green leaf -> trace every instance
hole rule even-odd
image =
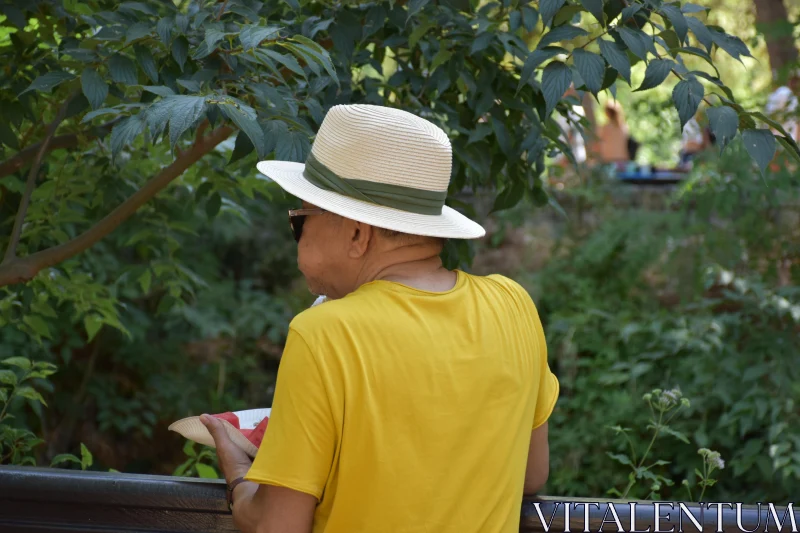
[[[315,42],[302,35],[297,35],[292,38],[292,40],[306,46],[313,56],[323,67],[329,75],[337,84],[339,83],[338,76],[332,62],[328,51]]]
[[[711,33],[702,21],[694,17],[686,17],[686,21],[690,30],[692,31],[697,39],[706,49],[710,53],[713,43],[713,38]]]
[[[37,335],[51,339],[51,333],[47,321],[40,316],[32,314],[28,314],[23,316],[23,322],[31,328]]]
[[[205,44],[208,49],[209,53],[215,50],[219,42],[225,39],[226,33],[214,27],[205,29],[204,40]]]
[[[58,465],[70,462],[78,464],[82,464],[79,458],[72,454],[59,454],[54,457],[51,462],[50,467],[52,468]]]
[[[1,369],[0,372],[0,383],[2,384],[14,386],[17,384],[17,376],[13,371],[5,369]]]
[[[627,47],[633,54],[642,59],[646,59],[647,53],[647,44],[643,41],[649,38],[640,30],[635,30],[628,27],[622,27],[617,31],[620,37]]]
[[[690,445],[690,441],[686,435],[679,431],[675,430],[668,426],[662,426],[660,431],[668,435],[672,436],[685,443]]]
[[[538,66],[545,61],[559,54],[565,54],[568,52],[564,48],[558,47],[548,47],[535,50],[528,55],[523,66],[517,91],[519,91],[529,80]]]
[[[1,387],[0,388],[0,401],[4,404],[8,402],[8,394],[7,390]]]
[[[491,119],[492,127],[495,134],[495,138],[502,151],[506,156],[511,157],[512,155],[513,143],[506,127],[503,121],[493,116]]]
[[[522,180],[514,180],[511,184],[507,185],[498,195],[496,198],[492,208],[492,213],[508,209],[515,206],[524,197],[525,185]]]
[[[19,368],[23,370],[23,371],[27,371],[31,369],[31,362],[28,358],[22,357],[11,357],[3,360],[2,363],[8,366],[14,366]]]
[[[194,457],[198,456],[194,448],[194,442],[187,439],[184,445],[183,450],[184,454],[188,456],[189,457]]]
[[[797,145],[788,139],[782,136],[777,136],[776,139],[783,147],[790,156],[800,165],[800,150],[798,150]]]
[[[40,315],[50,318],[58,318],[58,316],[49,304],[45,301],[31,301],[31,310]]]
[[[706,11],[710,8],[701,6],[696,4],[690,3],[686,3],[681,6],[681,12],[688,14]]]
[[[551,23],[551,27],[556,27],[571,22],[580,13],[586,11],[582,5],[566,4],[555,15]]]
[[[111,134],[110,145],[113,157],[117,155],[121,149],[143,132],[145,125],[142,112],[138,114],[128,117],[115,125]]]
[[[644,79],[640,87],[635,91],[641,91],[651,89],[660,85],[667,77],[675,65],[674,61],[667,59],[653,59],[647,66]]]
[[[716,142],[720,145],[720,150],[724,150],[728,143],[736,136],[739,120],[737,112],[729,106],[721,106],[719,107],[709,107],[706,112],[709,120],[710,129],[716,138]]]
[[[259,158],[265,158],[269,152],[265,152],[265,142],[263,130],[257,122],[255,113],[250,109],[244,109],[242,106],[233,104],[220,104],[219,107],[223,114],[236,124],[236,126],[248,136],[251,142],[256,149]]]
[[[292,56],[280,53],[265,47],[264,49],[260,49],[256,52],[256,56],[264,56],[276,60],[291,71],[305,78],[305,72],[296,59]]]
[[[150,35],[151,31],[151,27],[148,23],[136,23],[129,27],[126,33],[126,39],[125,44],[128,44],[132,42],[142,38]]]
[[[136,72],[136,66],[134,62],[127,57],[120,54],[114,54],[109,60],[108,66],[111,77],[114,82],[121,83],[128,85],[134,85],[138,84]]]
[[[732,57],[741,62],[741,56],[748,57],[752,57],[752,56],[746,44],[737,37],[728,34],[713,27],[707,27],[711,33],[713,42]]]
[[[84,324],[87,335],[87,342],[91,342],[104,324],[104,320],[101,316],[94,314],[89,314],[84,317]]]
[[[81,448],[81,466],[82,470],[85,470],[92,466],[93,462],[93,456],[85,445],[85,444],[81,443],[80,450]]]
[[[159,96],[166,97],[173,96],[175,95],[174,91],[170,88],[165,86],[143,86],[142,89],[146,91],[150,92]]]
[[[572,73],[568,66],[562,62],[558,61],[553,61],[546,66],[543,72],[542,79],[542,91],[546,104],[546,115],[550,114],[562,97],[568,88],[572,80]]]
[[[408,14],[407,15],[407,20],[418,13],[428,4],[430,0],[410,0],[407,5]]]
[[[27,385],[16,387],[15,391],[15,395],[35,402],[39,402],[45,406],[47,406],[46,402],[41,395],[41,394],[31,387]]]
[[[199,463],[196,463],[195,467],[200,478],[215,479],[219,477],[217,473],[212,466],[207,465]]]
[[[545,26],[549,25],[555,15],[561,8],[565,4],[566,0],[540,0],[539,5],[539,9],[540,15]]]
[[[509,31],[513,33],[519,29],[522,24],[522,15],[520,11],[515,11],[509,12]]]
[[[254,146],[245,132],[240,130],[236,137],[234,149],[228,164],[232,163],[246,156],[254,150]]]
[[[605,62],[601,56],[591,52],[588,52],[582,49],[574,49],[573,56],[574,63],[588,90],[596,95],[601,89],[605,73]]]
[[[177,95],[165,99],[169,106],[169,111],[170,115],[169,124],[170,146],[174,148],[182,134],[196,123],[204,114],[206,107],[205,98],[197,96]]]
[[[601,25],[601,26],[605,26],[605,23],[603,7],[603,0],[581,0],[581,5],[590,13],[594,16]]]
[[[243,28],[239,34],[239,38],[243,48],[246,51],[258,47],[261,42],[271,37],[277,37],[281,28],[276,26],[268,26],[266,27],[254,25],[248,25]]]
[[[83,94],[85,95],[91,106],[95,110],[101,107],[108,95],[108,86],[97,72],[92,68],[86,68],[81,75],[81,82]]]
[[[258,21],[260,17],[256,12],[246,6],[238,4],[230,4],[229,10],[234,13],[238,14],[242,16],[247,20],[252,21]],[[297,3],[296,0],[287,0],[287,3]]]
[[[630,85],[631,79],[631,67],[629,58],[624,49],[621,45],[614,41],[599,39],[598,42],[601,53],[610,66],[613,67]]]
[[[587,31],[578,27],[569,25],[565,25],[554,28],[544,35],[538,44],[536,49],[542,49],[551,44],[562,41],[575,39],[576,37],[588,35]]]
[[[136,45],[134,48],[136,58],[139,65],[147,77],[154,83],[158,83],[159,76],[156,64],[152,54],[149,48],[141,45]]]
[[[286,135],[278,137],[276,141],[275,155],[276,159],[288,161],[301,162],[305,160],[310,149],[308,137],[304,133],[296,131],[291,131]]]
[[[431,63],[429,71],[432,72],[442,65],[447,62],[451,59],[453,55],[452,51],[444,48],[440,48],[439,52],[435,55]]]
[[[166,17],[159,20],[157,24],[156,30],[159,37],[165,46],[169,46],[171,38],[171,33],[174,22],[172,17]]]
[[[747,129],[742,132],[742,136],[745,147],[750,156],[757,164],[762,175],[767,167],[774,157],[777,146],[775,138],[771,131],[767,129]]]
[[[674,88],[672,94],[672,98],[679,115],[681,124],[682,129],[686,124],[695,114],[704,95],[704,89],[701,83],[695,77],[680,81]]]
[[[64,82],[76,78],[73,74],[63,71],[52,71],[38,77],[20,94],[21,95],[33,90],[44,91],[49,91],[56,86]]]
[[[634,466],[631,460],[627,455],[623,454],[615,454],[610,452],[606,452],[608,456],[621,464],[629,466]]]
[[[147,269],[139,276],[138,281],[144,294],[148,294],[151,286],[152,278],[152,274],[150,270],[151,269]]]
[[[623,9],[622,8],[620,22],[624,23],[631,18],[643,8],[642,4],[634,3]]]
[[[679,8],[677,6],[670,4],[665,4],[660,7],[660,12],[669,20],[678,36],[681,43],[686,41],[688,30],[688,26],[686,18]]]
[[[18,140],[16,135],[7,122],[2,122],[0,125],[0,142],[1,142],[10,148],[14,150],[18,150],[19,148]]]
[[[209,198],[206,203],[205,207],[207,215],[209,219],[213,219],[219,212],[221,208],[222,202],[221,195],[215,191]]]
[[[538,22],[539,16],[539,12],[535,8],[526,5],[521,8],[522,15],[523,25],[528,32],[532,32],[535,28]]]
[[[783,125],[779,123],[773,119],[767,116],[760,112],[751,112],[750,115],[761,120],[766,124],[770,126],[776,130],[784,136],[791,137],[791,135],[784,129]]]
[[[172,44],[171,51],[172,54],[182,73],[188,56],[189,44],[185,36],[180,36],[174,40]]]

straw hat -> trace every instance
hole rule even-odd
[[[168,429],[175,432],[192,441],[215,448],[215,443],[210,433],[200,420],[200,416],[192,416],[177,421],[171,424]],[[263,408],[232,412],[238,417],[240,429],[245,430],[253,430],[266,417],[270,416],[271,408]],[[221,419],[228,435],[234,443],[252,458],[256,456],[258,449],[244,434],[227,420]]]
[[[471,239],[482,237],[486,232],[481,226],[444,204],[452,171],[452,151],[448,137],[442,130],[430,122],[405,111],[386,107],[369,105],[338,105],[329,110],[317,134],[310,154],[305,163],[282,161],[260,161],[257,169],[291,194],[316,206],[350,219],[404,233],[446,238]]]

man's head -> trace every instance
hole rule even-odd
[[[402,110],[372,105],[338,105],[330,109],[321,125],[305,163],[278,161],[260,161],[257,168],[292,195],[304,201],[304,208],[314,207],[324,210],[322,214],[308,214],[304,219],[303,236],[299,241],[299,264],[313,292],[339,298],[375,277],[394,263],[419,261],[437,257],[444,238],[473,239],[484,236],[485,229],[445,204],[452,172],[452,148],[446,132],[429,121]]]
[[[353,291],[366,281],[373,279],[380,271],[397,264],[428,259],[439,255],[445,242],[442,238],[415,235],[387,229],[363,223],[324,210],[304,217],[301,236],[298,242],[298,266],[305,278],[310,291],[317,295],[325,295],[332,299],[339,298]],[[302,209],[313,210],[317,207],[304,201]]]

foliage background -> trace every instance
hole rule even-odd
[[[546,95],[543,64],[519,87],[529,52],[550,29],[513,1],[489,7],[475,22],[451,14],[449,3],[391,2],[341,6],[322,3],[185,2],[167,40],[152,13],[167,13],[153,2],[16,2],[0,22],[0,49],[9,59],[3,72],[0,133],[4,160],[43,135],[71,91],[79,89],[65,122],[68,132],[79,132],[78,148],[47,153],[18,244],[22,258],[73,240],[191,148],[214,105],[243,131],[219,144],[103,240],[27,282],[0,288],[0,354],[41,362],[34,376],[23,366],[7,365],[0,377],[6,391],[23,378],[33,386],[5,404],[0,461],[48,463],[65,452],[93,451],[93,461],[78,461],[81,466],[135,472],[215,475],[200,456],[165,429],[171,421],[187,415],[269,405],[287,323],[312,301],[298,277],[284,211],[295,203],[251,170],[261,156],[302,160],[324,109],[338,102],[390,103],[420,112],[445,125],[454,136],[456,175],[450,203],[487,222],[491,234],[475,247],[450,247],[447,261],[478,272],[489,267],[527,283],[545,320],[551,359],[565,391],[551,422],[553,467],[547,493],[597,497],[626,486],[626,441],[608,427],[625,426],[637,450],[649,441],[645,392],[678,387],[693,402],[656,446],[660,489],[645,478],[631,495],[686,499],[681,479],[694,479],[698,447],[717,449],[728,463],[714,489],[717,501],[787,501],[800,489],[797,353],[800,317],[796,163],[786,155],[761,178],[741,142],[697,165],[692,179],[672,195],[658,193],[651,205],[598,170],[560,177],[550,156],[564,147],[548,107],[564,115],[568,102]],[[709,20],[750,43],[754,58],[739,63],[714,46],[712,59],[736,100],[749,110],[761,107],[770,79],[764,43],[734,1],[709,0]],[[646,145],[642,159],[665,164],[674,161],[680,124],[671,96],[678,77],[645,92],[634,92],[618,79],[616,95],[626,108],[634,135]],[[262,23],[262,18],[283,28],[271,48],[282,54],[247,62],[230,27]],[[170,92],[186,97],[237,97],[164,116],[170,143],[136,123],[143,109],[154,114]],[[0,245],[5,249],[28,178],[22,170],[0,177]],[[606,29],[578,2],[557,3],[557,23],[589,29],[562,43],[569,48],[587,46]],[[63,38],[77,29],[66,21],[87,15],[117,29],[86,46]],[[36,78],[65,66],[79,74],[47,91],[22,93]],[[118,116],[114,134],[94,138],[85,130]],[[646,69],[631,53],[633,88],[643,81]],[[699,69],[704,60],[684,55],[686,69]],[[86,113],[105,106],[114,111],[86,120]],[[314,40],[317,46],[291,40],[299,34]],[[115,59],[122,52],[134,65]],[[148,68],[148,49],[157,73]]]

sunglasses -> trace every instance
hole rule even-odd
[[[295,241],[299,243],[300,239],[301,239],[303,227],[306,217],[312,215],[319,215],[326,212],[324,209],[316,208],[310,209],[297,209],[288,211],[289,221],[290,227]]]

